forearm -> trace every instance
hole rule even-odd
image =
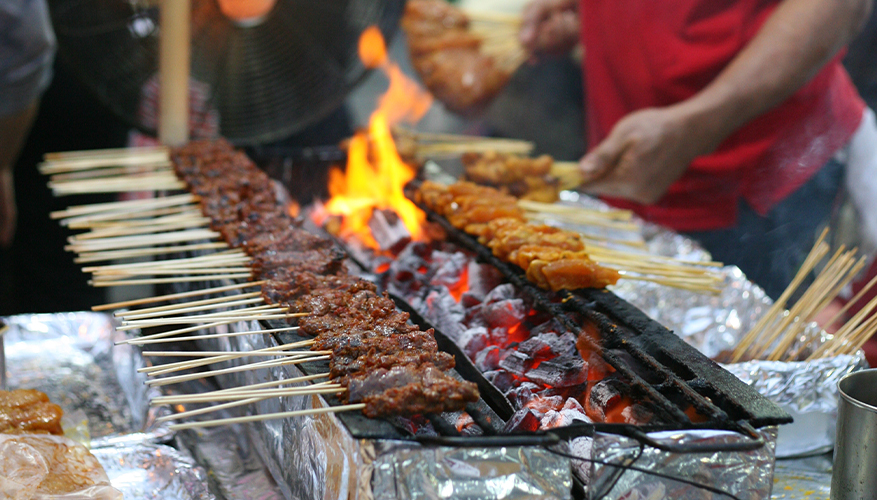
[[[38,104],[35,100],[32,104],[22,111],[10,116],[0,117],[0,172],[10,171],[16,160],[34,119],[38,108]]]
[[[753,39],[707,87],[690,99],[679,104],[686,115],[690,116],[695,130],[701,130],[705,134],[704,147],[707,153],[741,126],[779,104],[796,92],[845,46],[855,37],[870,12],[873,0],[785,0],[774,11]]]

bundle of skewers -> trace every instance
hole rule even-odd
[[[475,385],[447,374],[454,365],[452,356],[439,352],[432,331],[423,331],[408,323],[408,314],[399,312],[391,299],[377,293],[374,284],[348,274],[344,254],[328,240],[302,230],[277,201],[273,184],[247,157],[223,141],[190,144],[172,152],[173,172],[192,194],[74,207],[52,215],[68,225],[89,230],[71,238],[71,249],[90,262],[163,255],[174,255],[174,259],[90,266],[95,286],[153,283],[251,281],[108,305],[97,309],[148,307],[115,313],[122,321],[120,330],[155,328],[172,329],[125,341],[137,345],[195,340],[210,337],[297,331],[313,339],[263,350],[237,353],[171,352],[198,359],[144,368],[152,385],[167,385],[210,376],[328,359],[330,371],[312,379],[299,378],[192,397],[226,402],[198,411],[202,413],[279,395],[337,394],[347,404],[308,411],[314,413],[359,410],[371,417],[456,411],[479,398]],[[187,335],[229,324],[263,320],[284,321],[290,326],[244,332]],[[43,170],[71,169],[87,170],[84,154],[50,158]],[[175,375],[168,374],[248,357],[271,358],[226,368]],[[189,427],[288,417],[290,412],[245,417],[241,420],[221,419],[184,424]],[[92,157],[95,170],[106,169],[112,156],[129,157],[131,152],[100,152]],[[329,381],[284,390],[278,386],[312,381],[324,377]],[[165,189],[142,179],[131,190]],[[195,250],[211,254],[179,258],[178,254]],[[169,356],[169,351],[146,351],[146,357]],[[198,296],[211,297],[185,303],[174,302]],[[172,400],[158,399],[155,404],[171,404]]]
[[[517,39],[520,17],[500,14],[465,12],[441,0],[412,0],[407,2],[400,26],[406,34],[412,63],[427,89],[450,110],[463,115],[470,115],[482,111],[502,89],[527,56]]]
[[[814,322],[833,306],[841,293],[865,267],[866,257],[857,255],[857,250],[840,247],[832,253],[826,240],[827,228],[821,235],[801,266],[793,280],[779,298],[733,350],[721,356],[721,361],[736,362],[755,360],[782,361],[806,361],[838,355],[856,353],[877,331],[877,298],[870,300],[850,317],[846,317],[851,307],[861,301],[877,282],[877,277],[868,282],[859,292],[822,323],[824,327],[839,326],[833,334],[823,334],[819,339],[812,334]],[[805,282],[812,277],[812,282],[805,287]]]

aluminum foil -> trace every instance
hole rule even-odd
[[[355,498],[370,490],[370,485],[363,483],[359,473],[363,466],[359,442],[353,439],[341,422],[331,413],[317,415],[271,420],[244,425],[245,431],[287,499],[311,498],[340,499]],[[286,379],[303,375],[293,366],[280,366],[225,375],[217,378],[222,387],[234,387],[273,380]],[[245,410],[254,414],[265,414],[328,406],[320,396],[300,396],[269,399],[249,407]],[[253,335],[200,340],[199,344],[206,350],[248,351],[278,345],[270,335]],[[217,328],[221,331],[247,331],[260,329],[258,322],[241,322]],[[235,360],[226,364],[211,366],[219,368],[247,362],[244,360]],[[203,418],[216,418],[208,413]]]
[[[145,387],[146,376],[136,371],[145,364],[139,350],[131,346],[114,346],[114,342],[126,338],[125,333],[116,331],[111,315],[87,312],[70,313],[22,315],[5,318],[11,327],[4,337],[9,389],[28,388],[41,390],[64,409],[65,415],[78,417],[88,425],[82,433],[94,448],[116,444],[148,441],[160,442],[169,440],[173,435],[166,424],[159,424],[154,421],[169,410],[162,408],[150,408],[148,403],[151,398],[162,394],[158,389]]]
[[[151,443],[125,444],[94,449],[90,450],[104,468],[113,486],[123,493],[125,500],[211,500],[215,498],[208,490],[205,471],[187,454],[169,446]]]
[[[597,433],[593,440],[590,470],[589,492],[592,498],[638,500],[671,498],[678,500],[718,498],[718,494],[697,486],[676,481],[669,478],[680,478],[717,489],[740,498],[760,499],[769,497],[773,483],[776,426],[758,430],[767,445],[757,450],[742,452],[710,452],[679,454],[642,446],[635,440],[626,437]],[[704,447],[749,439],[733,432],[710,430],[671,431],[651,433],[653,439],[670,444],[693,444]],[[643,470],[631,470],[630,466]],[[656,473],[671,477],[659,477]],[[619,465],[604,465],[599,462]]]
[[[733,348],[770,308],[773,302],[761,288],[749,281],[737,267],[728,266],[721,269],[724,282],[721,293],[714,296],[651,283],[622,280],[611,289],[617,294],[675,333],[709,357],[714,357],[723,351]],[[811,362],[779,362],[757,361],[723,366],[781,406],[793,416],[796,423],[780,427],[776,450],[777,457],[788,457],[820,453],[833,448],[837,407],[837,382],[842,375],[868,367],[863,352],[854,355],[830,357]],[[710,261],[710,255],[690,239],[662,228],[636,219],[636,223],[649,253],[685,260]],[[565,191],[563,203],[595,208],[605,208],[599,200]],[[811,324],[803,335],[815,347],[827,337],[816,324]]]
[[[406,443],[384,441],[377,446],[373,478],[374,496],[375,500],[412,499],[474,499],[501,498],[513,500],[534,499],[571,499],[572,483],[568,459],[543,448],[533,447],[462,448],[438,447],[426,448]]]

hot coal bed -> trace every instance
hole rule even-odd
[[[352,241],[338,242],[350,255],[348,268],[390,293],[396,303],[423,331],[433,327],[440,349],[454,355],[457,363],[453,375],[476,383],[482,398],[460,412],[375,419],[353,412],[271,420],[246,426],[252,440],[288,498],[666,498],[766,498],[771,490],[777,425],[791,421],[786,413],[629,304],[606,290],[549,293],[530,284],[519,270],[495,259],[487,248],[427,211],[448,237],[427,243],[412,242],[394,228],[392,213],[373,218],[372,233],[386,249],[375,253]],[[220,375],[219,384],[230,387],[329,371],[327,360]],[[204,350],[252,350],[307,339],[302,334],[276,333],[199,340]],[[313,396],[268,399],[252,404],[250,413],[263,414],[339,405],[339,398]],[[289,324],[253,321],[217,327],[221,331],[275,330]]]

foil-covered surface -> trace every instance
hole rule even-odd
[[[646,282],[622,280],[611,288],[617,294],[678,335],[707,356],[713,358],[722,352],[733,348],[770,308],[773,302],[760,287],[749,281],[741,270],[733,265],[720,269],[723,281],[720,295],[712,295]],[[796,422],[780,427],[776,450],[777,458],[823,453],[834,445],[837,408],[837,381],[844,375],[867,367],[863,352],[859,351],[854,355],[833,356],[809,362],[787,362],[753,361],[722,366],[788,411]],[[689,261],[709,261],[711,256],[690,239],[661,227],[635,219],[648,253]],[[606,209],[599,200],[565,191],[562,203],[594,209]],[[815,347],[826,339],[826,334],[813,323],[804,331],[803,340]]]
[[[369,491],[371,486],[361,483],[360,471],[363,466],[359,442],[353,439],[341,422],[331,413],[287,418],[252,423],[244,426],[253,446],[263,460],[284,496],[288,499],[310,498],[337,499],[355,498],[360,490]],[[219,384],[224,387],[235,387],[273,380],[287,379],[303,375],[294,365],[288,365],[228,374],[218,377]],[[248,406],[246,411],[253,414],[265,414],[324,407],[328,405],[320,396],[296,396],[268,399]],[[199,340],[198,344],[206,350],[248,351],[277,345],[273,337],[263,334]],[[259,330],[259,324],[254,321],[237,323],[217,327],[218,332],[227,331],[235,332]],[[210,366],[214,368],[228,367],[248,362],[240,359]],[[207,413],[203,418],[208,419],[216,417]]]
[[[443,447],[423,447],[410,443],[383,441],[376,444],[373,476],[374,500],[408,499],[415,500],[440,499],[478,499],[497,498],[520,500],[537,498],[558,500],[571,498],[572,484],[569,460],[546,449],[537,447],[500,447],[478,448]]]
[[[145,365],[138,348],[128,345],[114,346],[114,342],[127,338],[124,332],[117,332],[112,315],[87,312],[66,313],[22,315],[5,318],[10,327],[4,337],[9,389],[24,388],[37,389],[46,393],[52,401],[60,405],[67,415],[78,416],[87,421],[87,435],[93,448],[123,443],[162,442],[172,438],[173,433],[167,424],[157,423],[156,419],[169,411],[165,408],[150,408],[149,399],[162,394],[159,390],[145,386],[146,375],[136,371]]]
[[[146,375],[137,372],[145,363],[138,348],[113,343],[130,337],[115,328],[116,324],[111,315],[87,312],[21,315],[4,318],[10,327],[4,338],[9,389],[31,388],[43,391],[65,410],[64,428],[69,437],[87,442],[93,454],[104,468],[113,486],[122,492],[126,500],[214,500],[208,489],[205,472],[187,453],[159,443],[169,441],[174,435],[168,424],[155,422],[157,418],[170,413],[167,408],[149,407],[149,399],[164,394],[158,389],[145,386]]]
[[[591,447],[590,466],[588,487],[591,498],[637,500],[668,498],[683,500],[721,497],[717,492],[708,490],[704,486],[741,498],[763,499],[769,497],[773,485],[774,451],[777,430],[775,426],[758,430],[766,445],[756,450],[735,452],[726,451],[720,452],[673,453],[642,445],[637,441],[628,437],[599,433],[595,435]],[[686,430],[649,433],[651,438],[669,445],[695,445],[703,449],[750,439],[737,433],[718,430]],[[692,483],[678,482],[671,478],[681,478]]]
[[[205,471],[186,453],[166,445],[152,443],[126,444],[93,449],[91,451],[104,468],[113,486],[123,493],[125,500],[214,500],[214,495],[208,490]]]

